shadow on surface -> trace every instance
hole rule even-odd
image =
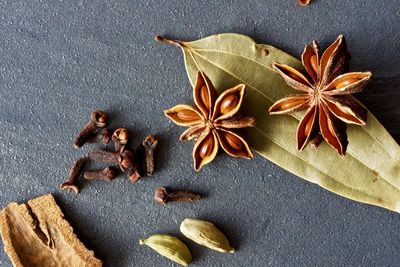
[[[101,233],[95,233],[95,229],[87,227],[81,223],[88,222],[90,227],[90,218],[82,219],[77,216],[82,216],[82,213],[76,215],[76,209],[72,207],[71,203],[64,200],[62,196],[58,193],[53,193],[54,196],[58,205],[63,213],[65,218],[71,226],[73,228],[73,232],[77,235],[78,239],[84,244],[87,249],[94,251],[96,257],[103,261],[103,266],[109,266],[108,262],[112,262],[117,266],[121,266],[125,259],[128,255],[129,251],[127,250],[122,251],[118,250],[113,246],[108,246],[101,241]],[[118,257],[109,258],[112,255],[118,255]],[[97,236],[99,240],[92,238]]]
[[[382,124],[393,137],[396,142],[400,144],[400,111],[398,107],[400,99],[400,77],[396,76],[392,77],[374,77],[373,75],[371,82],[367,86],[362,93],[355,95]]]

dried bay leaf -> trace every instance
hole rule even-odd
[[[272,62],[278,62],[286,64],[298,69],[302,69],[301,61],[278,49],[268,45],[255,43],[251,38],[243,35],[226,33],[210,36],[196,41],[188,42],[174,41],[157,36],[155,40],[174,45],[182,49],[184,55],[186,68],[191,84],[194,85],[197,72],[201,70],[207,74],[219,92],[240,83],[246,84],[247,91],[243,106],[243,114],[256,117],[257,127],[246,129],[250,145],[261,155],[292,173],[306,180],[317,184],[330,191],[353,200],[378,206],[398,212],[400,211],[400,147],[372,114],[368,113],[367,125],[363,127],[348,125],[348,131],[349,145],[346,156],[341,157],[324,142],[315,151],[308,146],[302,153],[296,149],[296,129],[302,114],[297,114],[289,116],[271,116],[267,114],[267,109],[277,100],[294,92],[272,68]]]

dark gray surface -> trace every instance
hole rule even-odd
[[[164,34],[174,38],[191,40],[222,32],[234,32],[246,34],[260,42],[272,44],[298,57],[306,43],[316,38],[324,47],[340,33],[344,33],[353,56],[352,70],[372,70],[375,79],[358,98],[377,116],[399,143],[400,137],[400,33],[400,2],[396,0],[377,1],[373,0],[356,1],[316,0],[307,8],[299,7],[295,0],[219,1],[149,1],[145,0],[59,1],[40,1],[0,0],[0,207],[11,201],[22,202],[45,193],[53,193],[81,240],[105,262],[105,266],[173,266],[170,262],[149,249],[138,245],[138,239],[157,233],[170,233],[180,237],[179,224],[185,217],[196,217],[211,220],[224,230],[238,251],[234,255],[221,254],[187,242],[193,253],[193,266],[399,266],[400,216],[386,210],[350,201],[323,190],[288,173],[257,155],[253,161],[232,159],[223,154],[199,173],[193,171],[191,156],[192,143],[177,142],[183,128],[174,125],[164,117],[163,110],[177,104],[191,101],[191,93],[180,50],[153,42],[153,35]],[[133,130],[135,145],[151,130],[160,137],[159,169],[154,176],[132,185],[124,176],[110,183],[98,182],[86,183],[80,195],[59,191],[57,187],[67,174],[73,159],[86,153],[91,147],[76,151],[71,144],[75,135],[88,119],[90,111],[100,107],[110,113],[114,126],[126,126]],[[159,206],[152,201],[153,190],[159,186],[197,190],[207,195],[205,200],[195,204]],[[8,257],[1,251],[0,266],[11,266]]]

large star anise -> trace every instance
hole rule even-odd
[[[165,111],[166,116],[173,121],[176,125],[190,127],[180,135],[180,140],[196,140],[193,151],[194,167],[197,172],[200,168],[214,159],[217,154],[219,146],[219,144],[228,155],[235,157],[239,157],[251,159],[253,155],[247,143],[239,134],[234,132],[234,129],[249,127],[254,126],[255,122],[254,118],[250,117],[243,117],[237,113],[241,106],[245,90],[245,84],[240,84],[225,91],[219,96],[207,76],[202,72],[198,72],[196,83],[193,90],[194,105],[181,104]]]
[[[348,144],[346,130],[346,123],[361,125],[365,125],[366,121],[367,113],[366,109],[348,95],[360,92],[371,78],[371,72],[354,72],[343,74],[347,69],[350,56],[347,47],[345,39],[341,34],[324,52],[320,59],[318,46],[315,41],[311,44],[306,46],[302,55],[302,63],[309,76],[304,75],[292,67],[283,64],[275,63],[272,65],[285,80],[288,85],[297,90],[304,92],[304,94],[292,95],[279,100],[270,107],[269,114],[288,114],[307,109],[304,118],[301,120],[297,130],[297,141],[298,149],[302,151],[309,141],[314,140],[315,145],[317,146],[322,136],[340,155],[345,155],[346,149]]]

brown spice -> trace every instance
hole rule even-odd
[[[136,163],[129,171],[128,169],[128,178],[129,178],[131,182],[137,182],[142,176],[140,171]]]
[[[97,134],[91,137],[87,142],[87,143],[91,143],[108,144],[111,140],[113,132],[109,129],[105,128],[102,130]]]
[[[125,148],[125,146],[124,146],[122,147],[121,148],[118,157],[118,162],[120,167],[123,172],[125,172],[133,167],[134,163],[134,155],[132,151]]]
[[[304,6],[308,5],[311,1],[312,0],[298,0],[299,4]]]
[[[94,150],[88,153],[88,158],[94,162],[105,163],[113,165],[101,170],[96,170],[86,171],[83,176],[87,179],[100,179],[111,180],[117,175],[117,171],[113,166],[118,165],[122,172],[127,172],[129,178],[132,182],[136,182],[144,175],[148,176],[153,174],[154,170],[154,152],[157,146],[158,141],[152,134],[148,134],[139,148],[135,151],[127,148],[130,136],[129,131],[125,128],[119,128],[112,132],[110,129],[105,128],[107,123],[107,116],[102,110],[98,110],[93,113],[90,121],[79,134],[75,141],[75,146],[79,147],[86,143],[96,143],[107,144],[112,140],[114,144],[114,152],[101,149]],[[71,187],[74,191],[78,192],[79,190],[75,184],[69,183],[64,183],[63,188]]]
[[[71,168],[68,176],[65,182],[60,185],[60,189],[62,190],[67,189],[72,190],[76,193],[79,193],[80,190],[78,186],[77,181],[81,172],[83,167],[87,160],[87,158],[80,158],[74,162]]]
[[[121,148],[128,143],[130,135],[127,129],[125,128],[119,128],[115,130],[112,136],[112,139],[114,143],[115,147],[115,151],[120,151]]]
[[[139,149],[134,153],[130,150],[123,153],[123,155],[121,155],[125,157],[125,169],[128,173],[128,177],[130,181],[135,182],[139,180],[142,176],[143,171],[140,166],[144,156],[141,152],[139,146]]]
[[[86,125],[81,131],[76,138],[74,144],[75,147],[78,148],[82,147],[86,142],[94,136],[96,131],[100,129],[105,127],[107,124],[108,117],[106,113],[104,111],[100,110],[95,110],[97,111],[92,112],[90,121],[86,124]]]
[[[345,155],[348,144],[346,129],[346,123],[365,126],[367,117],[367,110],[349,95],[362,91],[370,79],[372,74],[369,72],[356,72],[344,73],[347,71],[350,57],[344,36],[340,35],[324,52],[320,57],[319,48],[315,40],[313,43],[306,46],[302,55],[302,63],[308,75],[305,75],[288,65],[276,63],[273,64],[274,69],[282,76],[288,85],[299,91],[303,94],[291,95],[281,99],[274,103],[269,109],[269,114],[291,114],[300,111],[307,110],[297,129],[297,146],[299,150],[303,150],[310,141],[314,147],[318,146],[321,140],[320,135],[332,147],[336,150],[339,155]]]
[[[114,165],[118,165],[120,167],[121,171],[125,172],[132,169],[135,164],[134,163],[134,157],[132,151],[129,150],[124,147],[126,146],[122,146],[120,150],[116,152],[112,152],[100,149],[94,150],[88,153],[88,157],[92,160],[96,162],[107,163]]]
[[[150,177],[153,173],[155,168],[154,164],[155,160],[155,151],[157,147],[158,143],[158,141],[153,134],[149,133],[143,141],[143,146],[145,149],[145,163],[146,175]]]
[[[97,150],[90,151],[88,154],[89,159],[90,159],[96,162],[104,163],[108,163],[114,165],[119,165],[119,153],[117,152],[112,152],[100,149],[95,149]]]
[[[162,204],[166,204],[170,202],[191,202],[199,200],[202,196],[198,194],[193,192],[187,191],[180,191],[170,192],[164,187],[162,187],[155,190],[154,199],[157,203]]]
[[[26,266],[32,267],[53,266],[64,267],[77,266],[98,267],[102,266],[102,261],[96,258],[93,251],[87,249],[81,241],[77,237],[69,223],[65,220],[64,215],[55,201],[53,195],[46,195],[30,200],[25,204],[9,203],[7,207],[0,211],[0,231],[4,245],[4,249],[10,258],[13,265],[17,267]]]
[[[90,180],[97,180],[95,179],[106,180],[111,181],[112,180],[117,176],[118,172],[118,170],[112,166],[102,169],[98,170],[92,170],[84,172],[84,178]]]
[[[225,91],[219,96],[208,77],[202,72],[198,72],[196,82],[193,91],[195,105],[191,105],[181,104],[165,111],[165,115],[176,124],[181,126],[190,127],[180,135],[180,140],[195,140],[195,144],[192,152],[195,170],[199,171],[204,165],[209,163],[215,158],[220,146],[229,156],[252,159],[253,155],[245,139],[235,130],[240,128],[253,127],[255,123],[255,119],[251,117],[242,117],[239,113],[243,100],[245,92],[245,84],[240,84]]]

